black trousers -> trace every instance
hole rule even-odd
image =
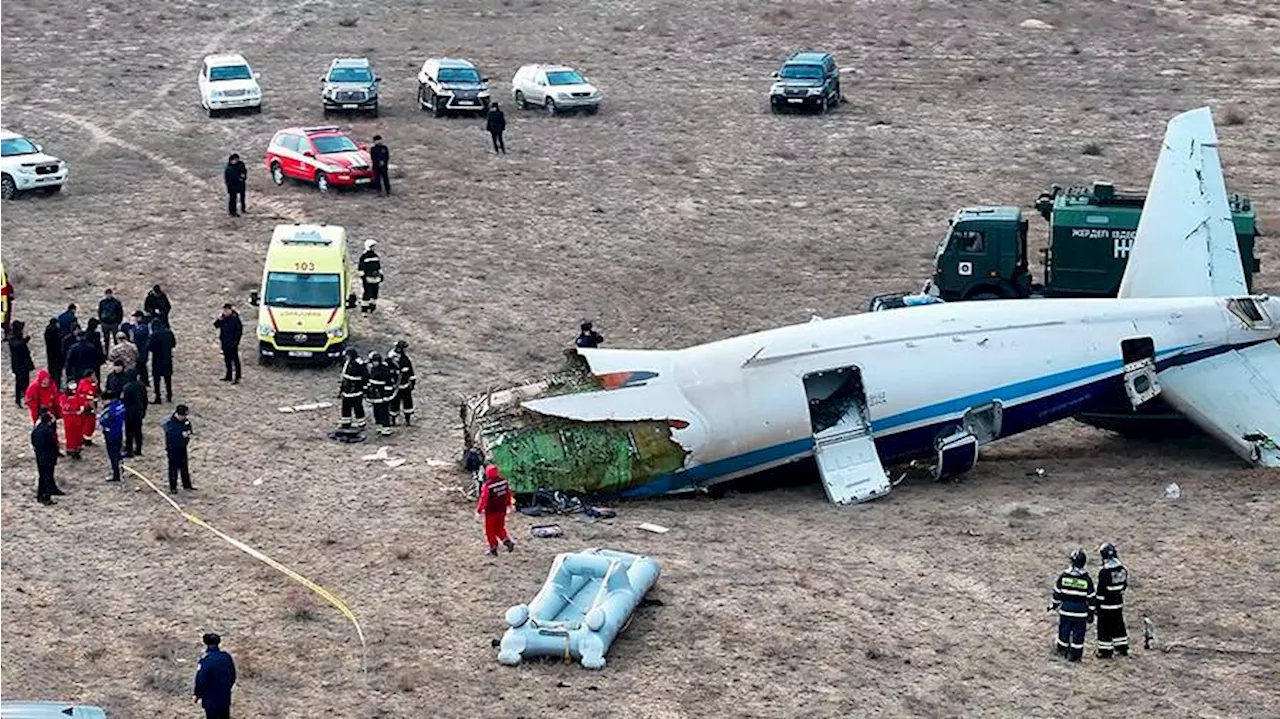
[[[57,491],[58,488],[55,481],[54,472],[56,465],[56,457],[47,460],[37,459],[38,480],[37,491],[37,499],[47,499],[52,497],[53,492]]]
[[[177,486],[177,481],[180,474],[183,487],[188,489],[192,488],[188,464],[188,455],[184,452],[180,453],[172,452],[168,452],[168,477],[169,489],[176,492]]]
[[[238,353],[238,348],[222,348],[223,355],[226,372],[225,377],[230,380],[233,379],[237,381],[241,379],[241,362]]]
[[[18,407],[23,406],[23,400],[25,391],[30,383],[30,371],[14,373],[15,385],[15,400]]]
[[[61,387],[64,385],[62,378],[64,368],[63,364],[53,362],[49,362],[48,370],[51,378],[55,386]]]
[[[159,373],[153,375],[155,402],[159,403],[161,395],[161,384],[162,378],[164,383],[166,392],[166,401],[172,402],[172,375],[161,376]]]
[[[1128,655],[1128,639],[1123,614],[1123,608],[1115,609],[1105,609],[1099,608],[1097,615],[1097,632],[1098,656],[1102,658],[1110,657],[1113,653]]]
[[[390,402],[386,400],[374,400],[372,403],[372,408],[375,424],[381,427],[390,427]]]
[[[122,435],[118,434],[111,435],[104,432],[104,444],[108,457],[111,470],[111,479],[115,481],[121,481],[121,470],[120,466],[123,447],[123,440]]]
[[[396,396],[396,401],[398,410],[402,411],[407,418],[411,416],[415,410],[415,406],[411,388],[407,387],[400,387]]]
[[[1066,657],[1071,661],[1081,661],[1083,654],[1087,625],[1086,617],[1077,618],[1060,615],[1057,642],[1058,653]]]
[[[108,353],[113,342],[115,342],[115,335],[119,328],[119,323],[113,323],[109,324],[104,322],[101,325],[103,340],[104,355]]]
[[[351,397],[343,396],[342,401],[341,413],[342,419],[342,426],[347,427],[352,426],[352,420],[355,419],[355,426],[363,427],[366,423],[363,397],[359,396]]]
[[[381,193],[390,194],[391,190],[388,167],[379,168],[375,165],[373,169],[373,177],[375,189]]]
[[[228,189],[228,209],[229,215],[233,216],[237,215],[237,197],[239,201],[239,208],[241,212],[245,212],[245,201],[246,195],[244,189],[232,190],[234,189]]]
[[[366,313],[373,312],[376,308],[376,302],[379,296],[380,286],[381,282],[376,282],[372,283],[362,280],[363,290],[361,311]]]
[[[141,456],[142,452],[142,434],[143,418],[139,417],[133,418],[126,416],[124,431],[124,451],[134,456]]]
[[[503,137],[503,131],[490,131],[491,136],[495,153],[500,152],[505,154],[505,145]]]
[[[229,708],[225,709],[211,709],[205,708],[206,719],[230,719],[231,716]]]
[[[146,389],[149,382],[149,377],[147,369],[147,361],[140,359],[136,364],[136,370],[139,381],[142,385],[144,390]]]

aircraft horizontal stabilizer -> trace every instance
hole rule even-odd
[[[1224,442],[1243,458],[1262,466],[1280,468],[1280,342],[1270,341],[1246,349],[1234,350],[1189,364],[1166,369],[1158,374],[1163,397],[1182,413],[1207,432]]]
[[[1244,272],[1217,148],[1218,140],[1209,108],[1201,108],[1178,115],[1170,121],[1149,189],[1119,292],[1119,298],[1190,297],[1235,296],[1248,294]]]

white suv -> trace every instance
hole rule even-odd
[[[593,115],[598,111],[601,98],[599,90],[590,84],[578,71],[564,65],[552,65],[533,64],[522,66],[513,77],[512,85],[515,104],[522,109],[527,109],[531,106],[540,106],[550,115],[568,111],[581,110]]]
[[[207,55],[203,61],[198,80],[202,108],[212,117],[222,110],[249,108],[256,113],[261,112],[262,91],[257,81],[259,75],[253,72],[244,57],[237,54]]]
[[[69,177],[68,165],[58,158],[42,152],[41,146],[20,135],[0,129],[0,198],[11,199],[19,192],[40,189],[49,195],[58,192]]]

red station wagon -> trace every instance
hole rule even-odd
[[[286,128],[278,131],[270,141],[263,161],[275,184],[280,185],[288,178],[314,183],[323,193],[331,187],[353,187],[372,183],[373,175],[371,160],[366,147],[355,142],[336,126]]]

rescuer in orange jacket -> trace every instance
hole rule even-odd
[[[48,409],[55,419],[61,417],[61,410],[58,389],[51,374],[47,369],[42,368],[37,371],[35,378],[28,387],[25,393],[25,401],[31,415],[33,425],[38,422],[40,409]]]
[[[509,552],[514,550],[515,544],[508,535],[506,528],[506,515],[514,505],[514,496],[506,480],[501,477],[498,467],[489,464],[485,469],[485,479],[482,484],[476,514],[483,514],[485,535],[487,546],[486,555],[496,556],[499,542],[503,544]]]
[[[75,393],[83,399],[85,418],[81,426],[82,445],[93,445],[92,437],[95,431],[96,425],[97,404],[99,396],[98,382],[92,374],[86,374],[77,384]]]
[[[68,382],[66,392],[61,399],[61,411],[63,418],[67,454],[74,459],[79,459],[85,436],[84,431],[86,420],[93,421],[92,414],[85,414],[91,411],[85,397],[77,391],[74,383]]]

